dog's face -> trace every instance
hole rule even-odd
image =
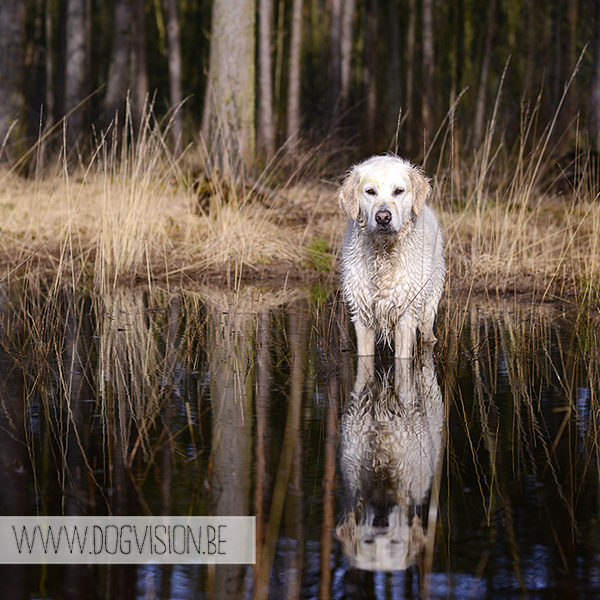
[[[342,209],[354,222],[360,218],[369,231],[374,234],[391,235],[397,234],[413,214],[418,216],[423,208],[431,189],[428,181],[420,168],[398,157],[397,156],[375,156],[353,167],[347,175],[339,191],[339,202]]]
[[[425,544],[425,535],[420,519],[415,516],[409,521],[408,512],[397,505],[391,506],[385,517],[385,523],[382,522],[382,516],[376,507],[367,506],[361,518],[354,512],[348,514],[347,519],[337,528],[336,532],[351,566],[359,569],[388,571],[405,569],[414,563],[420,554]]]

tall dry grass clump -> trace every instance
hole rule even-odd
[[[22,177],[10,169],[0,173],[0,279],[19,276],[28,271],[44,270],[57,280],[70,276],[75,284],[90,283],[95,291],[104,292],[121,283],[144,282],[174,278],[193,284],[207,273],[239,272],[248,267],[252,270],[274,263],[302,264],[307,255],[303,247],[307,223],[292,219],[284,206],[284,189],[269,190],[270,199],[266,202],[262,182],[246,185],[216,177],[210,181],[209,201],[204,204],[198,181],[205,180],[201,159],[193,148],[175,161],[165,140],[169,128],[155,120],[151,110],[147,110],[139,128],[135,133],[129,119],[120,130],[115,124],[113,132],[97,137],[94,150],[87,163],[74,168],[68,164],[65,146],[54,166],[31,178]]]
[[[53,167],[27,179],[8,169],[0,173],[0,281],[32,271],[43,271],[58,282],[69,277],[75,285],[85,284],[102,293],[122,284],[168,282],[194,286],[217,275],[221,281],[236,282],[270,275],[283,284],[289,272],[324,273],[335,284],[336,253],[344,233],[344,219],[337,206],[335,176],[326,182],[318,168],[310,180],[301,174],[318,159],[323,148],[295,155],[295,170],[284,147],[258,177],[232,175],[233,170],[215,168],[201,143],[190,147],[176,161],[167,146],[168,125],[157,121],[149,107],[140,126],[134,129],[130,119],[97,138],[90,160],[74,169],[69,163],[65,146]],[[587,149],[575,123],[563,134],[557,131],[558,114],[541,135],[537,130],[541,100],[535,106],[523,106],[519,142],[509,149],[494,110],[482,147],[466,150],[451,110],[432,147],[440,158],[436,167],[429,165],[431,155],[425,156],[425,169],[434,181],[433,205],[440,215],[444,231],[449,272],[447,290],[495,294],[528,292],[538,299],[572,296],[583,305],[600,299],[600,205],[598,201],[599,158]],[[565,136],[579,140],[567,159],[560,158]]]
[[[541,97],[534,107],[523,106],[519,141],[514,148],[507,148],[495,114],[488,125],[486,139],[474,156],[466,156],[457,141],[456,126],[451,122],[435,180],[434,202],[440,212],[446,238],[449,267],[448,288],[494,294],[531,293],[539,300],[575,295],[579,302],[597,301],[600,296],[600,261],[598,252],[600,236],[600,209],[598,183],[599,157],[585,145],[575,123],[571,123],[567,131],[559,135],[556,129],[560,105],[553,120],[541,135],[535,134]],[[569,152],[564,151],[565,139],[576,139],[574,148]]]

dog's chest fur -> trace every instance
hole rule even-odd
[[[422,265],[416,264],[411,251],[414,235],[401,236],[392,243],[388,243],[364,232],[359,226],[347,233],[352,239],[347,239],[342,259],[342,282],[345,295],[353,315],[357,316],[366,324],[374,327],[383,332],[389,332],[408,310],[416,316],[422,311],[423,288],[423,277],[414,271],[422,270]]]

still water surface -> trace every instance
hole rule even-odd
[[[0,566],[1,598],[118,598],[594,598],[600,596],[598,429],[600,354],[598,314],[577,314],[568,307],[446,301],[438,317],[436,348],[423,348],[414,363],[398,365],[382,350],[372,378],[357,368],[352,335],[340,302],[322,290],[275,292],[247,288],[234,294],[210,288],[199,292],[121,289],[101,297],[22,284],[2,289],[0,303],[0,515],[256,515],[258,564],[221,566]]]

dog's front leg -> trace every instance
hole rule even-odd
[[[367,326],[361,321],[354,322],[357,341],[357,372],[354,391],[359,392],[362,388],[374,375],[375,366],[374,365],[375,339],[375,333],[373,328]]]

